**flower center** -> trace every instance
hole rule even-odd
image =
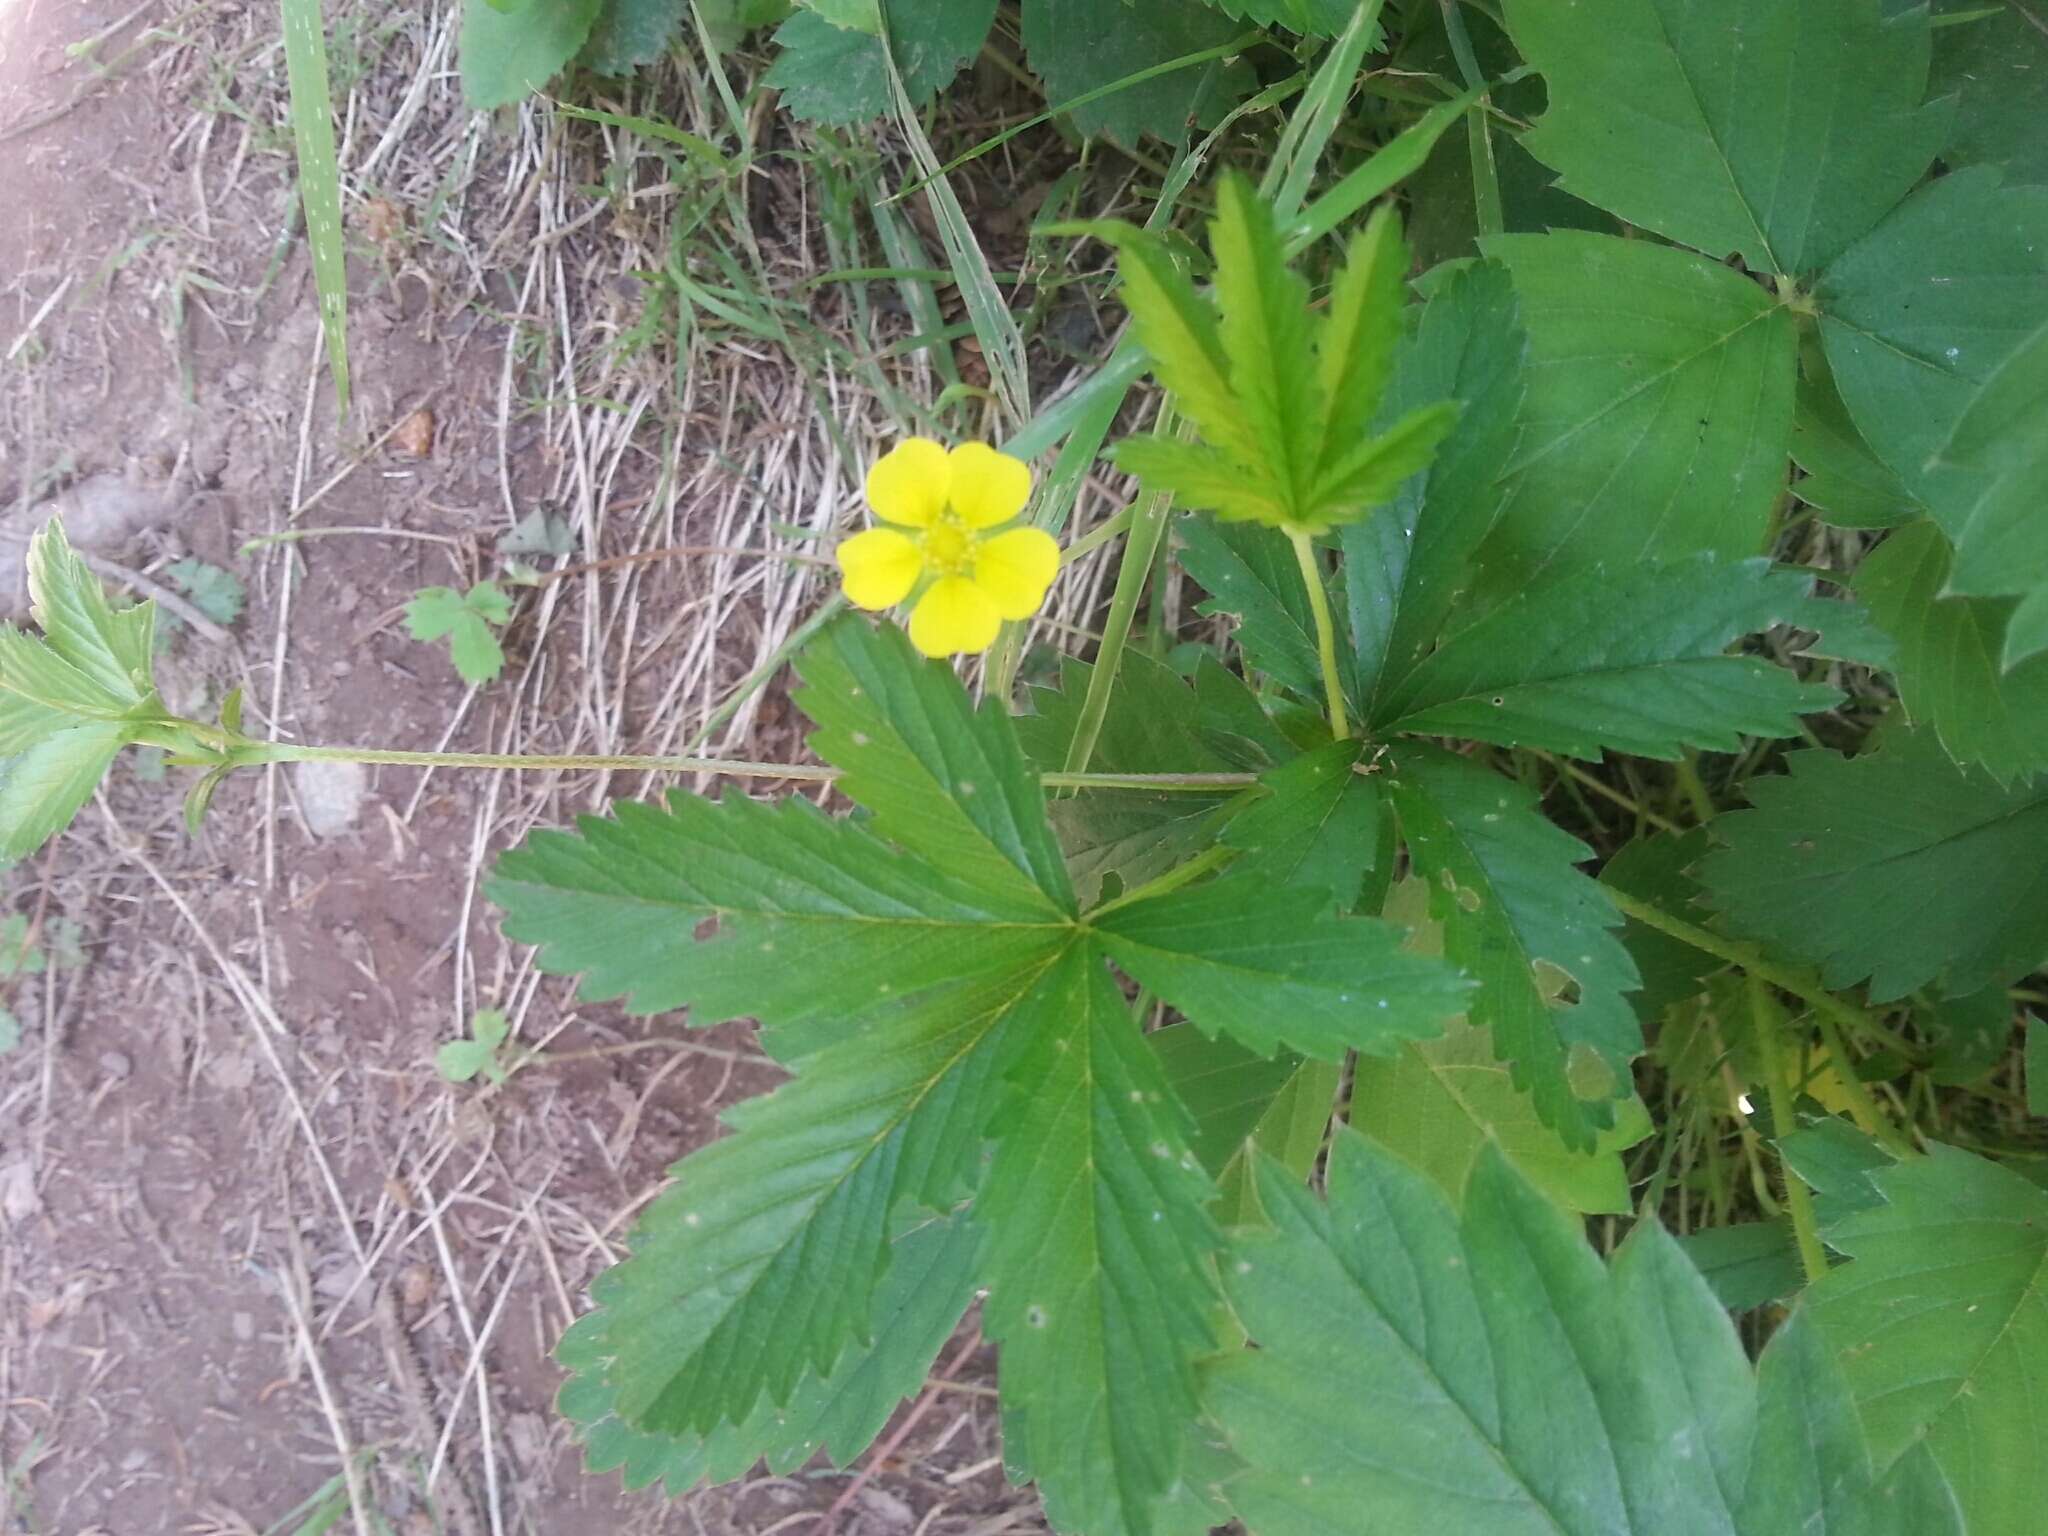
[[[965,574],[970,565],[975,537],[952,512],[946,512],[934,521],[922,534],[921,543],[926,564],[943,577]]]

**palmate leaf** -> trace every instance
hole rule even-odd
[[[1526,745],[1596,760],[1604,749],[1675,760],[1686,746],[1733,751],[1743,735],[1795,735],[1800,714],[1830,709],[1841,696],[1831,687],[1807,684],[1763,657],[1724,654],[1737,638],[1787,623],[1819,630],[1850,614],[1842,605],[1813,598],[1811,577],[1772,568],[1768,560],[1722,561],[1703,553],[1690,559],[1611,570],[1596,567],[1537,585],[1453,635],[1385,698],[1375,724],[1381,729]]]
[[[562,1342],[557,1361],[575,1374],[561,1391],[557,1406],[576,1427],[590,1473],[619,1470],[629,1491],[660,1482],[671,1497],[680,1497],[702,1481],[723,1482],[740,1478],[760,1459],[776,1474],[793,1473],[822,1448],[835,1466],[846,1467],[873,1441],[899,1403],[920,1390],[940,1348],[972,1300],[984,1234],[964,1216],[924,1217],[892,1242],[887,1266],[874,1294],[871,1343],[851,1345],[828,1374],[809,1372],[800,1377],[784,1406],[764,1400],[743,1423],[722,1424],[708,1435],[656,1433],[634,1428],[617,1415],[618,1390],[603,1377],[603,1341],[581,1335]]]
[[[1711,260],[1649,242],[1573,232],[1489,239],[1484,249],[1511,269],[1531,344],[1521,438],[1507,470],[1508,497],[1482,553],[1484,593],[1491,601],[1523,589],[1542,571],[1713,552],[1735,559],[1758,553],[1784,479],[1796,374],[1794,320],[1762,287]]]
[[[1855,574],[1855,588],[1876,620],[1895,638],[1899,652],[1893,669],[1904,708],[1911,720],[1931,727],[1956,762],[1980,766],[2001,783],[2048,766],[2048,656],[2035,656],[2006,671],[2000,665],[2014,604],[2011,600],[1943,595],[1949,584],[1953,553],[1938,526],[1924,522],[1895,533],[1865,559]]]
[[[1604,1267],[1573,1224],[1531,1191],[1494,1148],[1482,1153],[1466,1191],[1462,1220],[1435,1186],[1355,1133],[1339,1132],[1331,1147],[1327,1206],[1270,1166],[1261,1171],[1260,1196],[1273,1228],[1243,1230],[1220,1271],[1233,1306],[1256,1344],[1205,1370],[1204,1397],[1244,1465],[1225,1490],[1253,1536],[1374,1536],[1389,1531],[1444,1530],[1464,1536],[1789,1536],[1789,1532],[1852,1531],[1862,1536],[1960,1536],[1951,1496],[1930,1457],[1915,1451],[1881,1480],[1874,1472],[1846,1391],[1805,1318],[1783,1327],[1753,1371],[1722,1307],[1668,1234],[1646,1220]]]
[[[1876,1196],[1824,1227],[1828,1242],[1851,1259],[1816,1283],[1810,1297],[1811,1318],[1840,1362],[1880,1466],[1930,1450],[1955,1490],[1971,1536],[2027,1536],[2037,1530],[2048,1493],[2048,1465],[2038,1453],[2048,1422],[2040,1385],[2048,1360],[2048,1194],[2022,1174],[1938,1143],[1925,1156],[1877,1166],[1866,1175]]]
[[[1951,996],[2023,974],[2048,956],[2048,779],[2023,780],[2006,788],[1952,763],[1933,742],[1890,731],[1883,749],[1852,759],[1821,750],[1793,754],[1786,775],[1753,778],[1748,787],[1753,809],[1716,819],[1724,847],[1700,865],[1709,901],[1738,930],[1781,952],[1820,966],[1826,985],[1841,989],[1867,980],[1874,1001],[1891,1001],[1938,979]]]
[[[1000,1371],[1006,1462],[1039,1480],[1054,1525],[1095,1536],[1149,1536],[1153,1504],[1177,1479],[1196,1406],[1195,1360],[1216,1345],[1208,1258],[1218,1239],[1205,1207],[1213,1186],[1188,1148],[1187,1116],[1169,1093],[1158,1058],[1137,1032],[1121,994],[1099,962],[1075,951],[1047,979],[1048,1008],[1032,1030],[1019,1032],[1008,1075],[1013,1095],[995,1125],[996,1151],[975,1216],[991,1229],[985,1328],[1002,1346]]]
[[[1066,948],[1008,974],[931,994],[920,1004],[797,1063],[793,1081],[726,1114],[734,1133],[685,1158],[673,1171],[677,1182],[650,1207],[630,1240],[631,1257],[601,1275],[591,1291],[599,1307],[564,1336],[617,1393],[617,1413],[627,1423],[650,1430],[702,1432],[748,1419],[763,1397],[780,1406],[807,1371],[829,1376],[848,1346],[871,1336],[871,1297],[887,1257],[892,1213],[906,1197],[941,1210],[975,1183],[1007,1035],[1031,1036],[1067,1028]]]
[[[1431,887],[1431,914],[1443,927],[1444,954],[1478,983],[1467,1003],[1472,1021],[1491,1030],[1495,1052],[1510,1068],[1515,1086],[1530,1094],[1539,1115],[1571,1148],[1590,1151],[1630,1092],[1630,1060],[1643,1049],[1640,1026],[1625,996],[1639,984],[1635,964],[1614,932],[1622,918],[1597,883],[1573,867],[1592,852],[1542,816],[1529,790],[1436,748],[1403,750],[1385,788],[1400,820],[1414,872]]]
[[[1714,258],[1737,252],[1751,269],[1795,275],[1822,267],[1881,217],[1917,182],[1945,141],[1953,103],[1924,105],[1931,41],[1924,10],[1886,19],[1877,0],[1721,0],[1584,0],[1564,7],[1544,0],[1508,0],[1505,19],[1524,57],[1545,76],[1550,108],[1522,142],[1559,173],[1565,190]]]

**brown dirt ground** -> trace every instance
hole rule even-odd
[[[66,837],[6,875],[1,908],[47,942],[75,923],[84,963],[0,978],[23,1035],[0,1073],[0,1530],[46,1532],[264,1532],[351,1469],[358,1505],[334,1529],[412,1533],[808,1530],[851,1480],[824,1467],[668,1502],[586,1474],[552,1403],[551,1344],[669,1161],[713,1135],[718,1110],[776,1080],[743,1026],[694,1034],[584,1006],[499,936],[477,886],[489,857],[525,832],[650,786],[627,776],[371,773],[349,825],[317,836],[290,776],[230,782],[196,838],[179,821],[185,776],[124,764]],[[241,683],[255,728],[302,740],[542,751],[674,751],[816,600],[810,568],[732,554],[624,563],[520,593],[504,679],[466,690],[441,651],[408,640],[398,610],[417,587],[490,575],[496,538],[536,506],[561,512],[577,545],[556,567],[672,545],[762,546],[769,516],[825,532],[854,515],[851,483],[796,374],[759,345],[694,343],[688,363],[619,348],[635,280],[664,246],[659,187],[598,198],[604,145],[538,108],[489,120],[463,112],[453,76],[453,9],[333,24],[352,255],[354,408],[338,423],[317,344],[305,247],[286,233],[292,179],[275,6],[118,0],[0,0],[0,527],[18,530],[48,495],[110,498],[119,515],[95,552],[148,583],[186,554],[232,569],[248,582],[249,608],[223,644],[182,629],[162,662],[172,704],[201,713]],[[838,1519],[842,1534],[1041,1530],[1030,1498],[1003,1485],[980,1351]],[[442,1083],[430,1058],[479,1006],[504,1007],[523,1041],[573,1055],[489,1090]],[[709,742],[716,750],[799,751],[774,689]],[[761,224],[771,266],[816,269],[799,206]],[[829,390],[855,443],[881,430],[867,402]],[[419,406],[433,412],[431,443],[409,454],[390,430]],[[248,552],[244,542],[289,528],[356,530]]]

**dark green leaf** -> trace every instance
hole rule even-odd
[[[1952,104],[1922,105],[1929,70],[1929,27],[1922,10],[1886,20],[1876,0],[1730,0],[1711,6],[1680,0],[1583,0],[1563,7],[1545,0],[1507,0],[1506,15],[1514,40],[1549,85],[1549,110],[1523,139],[1528,148],[1559,172],[1565,190],[1716,259],[1737,252],[1752,269],[1796,275],[1822,267],[1887,212],[1920,178],[1945,140]]]
[[[1707,915],[1693,909],[1699,888],[1689,871],[1712,847],[1707,829],[1695,828],[1682,834],[1640,837],[1620,849],[1603,865],[1599,881],[1686,921],[1698,923]],[[1625,920],[1622,940],[1635,960],[1643,984],[1634,999],[1639,1015],[1646,1023],[1659,1017],[1669,1005],[1697,996],[1706,978],[1726,963],[1631,917]]]
[[[1935,29],[1931,89],[1935,95],[1959,94],[1961,99],[1942,157],[1954,167],[1982,164],[2002,167],[2012,182],[2048,182],[2048,136],[2040,131],[2048,116],[2048,21],[2037,0],[1938,0],[1933,9],[1940,16],[1956,15],[1957,23]]]
[[[1856,590],[1872,614],[1898,643],[1894,671],[1905,712],[1916,722],[1932,727],[1951,756],[1961,763],[1979,765],[2001,782],[2048,767],[2048,656],[2037,656],[2008,672],[2000,668],[2004,635],[2015,603],[2005,599],[1947,596],[1952,557],[1948,542],[1936,525],[1924,522],[1897,532],[1863,561],[1855,576]]]
[[[1678,1244],[1709,1286],[1722,1306],[1732,1311],[1745,1311],[1794,1296],[1805,1282],[1790,1222],[1777,1218],[1703,1230],[1678,1238]]]
[[[1429,883],[1433,916],[1443,925],[1445,954],[1479,984],[1469,1003],[1472,1021],[1491,1030],[1495,1053],[1511,1067],[1515,1086],[1531,1094],[1541,1117],[1574,1149],[1589,1150],[1632,1091],[1630,1061],[1642,1048],[1641,1030],[1626,995],[1640,984],[1634,963],[1614,932],[1622,920],[1597,883],[1573,867],[1591,851],[1543,818],[1528,789],[1435,748],[1405,748],[1385,787],[1399,815],[1415,874]]]
[[[1821,370],[1800,377],[1796,400],[1790,453],[1805,475],[1792,487],[1801,499],[1820,511],[1825,520],[1838,526],[1858,528],[1890,527],[1912,520],[1923,509],[1898,474],[1878,459],[1856,430],[1830,376]]]
[[[1153,1505],[1176,1481],[1196,1407],[1194,1361],[1215,1347],[1210,1254],[1218,1240],[1205,1208],[1214,1187],[1188,1148],[1189,1124],[1105,967],[1085,949],[1075,949],[1046,980],[1047,1009],[1019,1034],[1008,1074],[1012,1094],[995,1127],[997,1147],[975,1215],[991,1229],[985,1328],[1002,1346],[1000,1381],[1006,1461],[1014,1475],[1037,1478],[1053,1524],[1097,1536],[1149,1536]]]
[[[1409,482],[1384,512],[1341,530],[1353,641],[1357,652],[1361,709],[1371,715],[1375,699],[1421,660],[1468,582],[1470,562],[1492,524],[1504,494],[1498,478],[1517,437],[1527,346],[1510,275],[1496,262],[1465,267],[1433,290],[1412,340],[1400,351],[1388,409],[1398,415],[1431,400],[1454,399],[1463,409],[1431,467]]]
[[[1271,528],[1245,523],[1223,524],[1197,515],[1180,519],[1175,526],[1181,542],[1180,563],[1211,595],[1196,610],[1206,616],[1229,614],[1238,620],[1234,634],[1248,664],[1304,697],[1322,697],[1313,619],[1294,553],[1286,538]]]
[[[1226,44],[1238,33],[1238,26],[1219,12],[1193,0],[1147,0],[1142,6],[1104,5],[1098,0],[1032,0],[1023,8],[1022,33],[1029,62],[1044,80],[1047,99],[1056,106],[1169,61]],[[1184,136],[1206,78],[1220,66],[1213,61],[1153,76],[1073,109],[1074,126],[1085,136],[1106,136],[1132,148],[1147,134],[1175,143]]]
[[[795,699],[818,727],[809,739],[814,752],[843,771],[838,788],[872,813],[875,829],[951,875],[1005,902],[1030,901],[1049,911],[1072,913],[1076,907],[1061,855],[1045,816],[1043,791],[1026,763],[1008,718],[992,700],[977,710],[951,668],[916,656],[902,630],[848,615],[827,626],[796,659],[804,684]]]
[[[2048,778],[1999,787],[1985,776],[1956,767],[1933,745],[1895,732],[1884,750],[1851,759],[1820,750],[1788,757],[1788,774],[1749,780],[1752,810],[1721,816],[1714,825],[1726,846],[1700,867],[1710,900],[1735,928],[1780,952],[1820,965],[1826,985],[1841,989],[1868,980],[1873,1000],[1888,1002],[1939,978],[1950,993],[2021,975],[2048,956]]]
[[[1949,1476],[1972,1536],[2033,1536],[2048,1498],[2048,1463],[2037,1452],[2048,1423],[2039,1384],[2048,1354],[2048,1193],[2018,1173],[1938,1143],[1929,1153],[1880,1168],[1872,1176],[1881,1200],[1830,1225],[1824,1236],[1852,1260],[1815,1284],[1810,1315],[1841,1363],[1880,1467],[1926,1447]]]
[[[519,0],[504,9],[488,0],[464,0],[460,48],[460,62],[465,103],[473,109],[487,110],[515,103],[546,86],[578,53],[590,33],[604,0]]]
[[[1687,560],[1583,571],[1535,586],[1451,637],[1386,698],[1378,728],[1539,747],[1596,760],[1604,749],[1675,760],[1686,746],[1735,751],[1742,735],[1796,735],[1799,715],[1831,708],[1841,696],[1831,687],[1807,684],[1763,657],[1724,654],[1735,640],[1785,622],[1820,629],[1840,606],[1813,598],[1811,579],[1798,572],[1774,570],[1766,559],[1724,562],[1706,553]]]
[[[1228,1034],[1250,1049],[1270,1055],[1283,1047],[1318,1059],[1337,1061],[1350,1049],[1385,1055],[1399,1039],[1434,1035],[1464,1004],[1465,982],[1445,965],[1402,950],[1400,930],[1374,919],[1337,916],[1322,889],[1272,886],[1257,876],[1232,875],[1106,911],[1089,919],[1105,949],[1121,968],[1208,1032]]]
[[[1357,772],[1361,744],[1346,740],[1310,751],[1261,777],[1262,793],[1231,818],[1220,839],[1228,846],[1246,851],[1233,867],[1233,876],[1262,879],[1276,886],[1295,885],[1327,891],[1341,911],[1355,908],[1366,872],[1374,866],[1379,839],[1380,797],[1374,780]]]
[[[1815,289],[1826,353],[1843,399],[1864,438],[1916,495],[1934,505],[1957,491],[1927,469],[1984,382],[2048,317],[2048,187],[2002,186],[1997,171],[1979,166],[1929,183],[1832,264]]]
[[[1480,1156],[1461,1220],[1434,1186],[1355,1134],[1340,1131],[1332,1145],[1327,1208],[1277,1170],[1262,1169],[1260,1196],[1276,1230],[1240,1232],[1222,1272],[1227,1293],[1257,1347],[1220,1360],[1205,1375],[1205,1398],[1246,1467],[1226,1492],[1257,1536],[1317,1536],[1437,1530],[1468,1536],[1778,1536],[1797,1531],[1854,1531],[1860,1536],[1958,1536],[1938,1477],[1923,1456],[1878,1484],[1839,1377],[1800,1321],[1780,1331],[1754,1374],[1722,1308],[1671,1238],[1653,1222],[1643,1222],[1605,1267],[1573,1224],[1535,1195],[1492,1149]]]
[[[1957,558],[1950,580],[1954,591],[1980,595],[2038,593],[2048,589],[2048,325],[2041,327],[1998,367],[1965,409],[1940,457],[1962,473],[1938,478],[1934,514],[1956,542]]]
[[[790,113],[806,121],[835,125],[854,124],[890,114],[893,100],[886,55],[880,37],[835,25],[809,9],[796,11],[774,34],[779,54],[762,83],[779,90]],[[983,47],[996,7],[996,0],[889,0],[888,19],[894,59],[913,107],[929,103]]]
[[[1738,558],[1759,553],[1784,479],[1796,374],[1793,317],[1757,284],[1710,260],[1649,242],[1563,232],[1492,239],[1485,248],[1512,270],[1531,344],[1522,438],[1508,467],[1508,497],[1483,552],[1485,594],[1495,598],[1524,588],[1547,567],[1620,566],[1646,556],[1670,561],[1702,550]]]
[[[676,40],[690,12],[690,0],[605,0],[578,57],[578,62],[597,73],[610,76],[622,76],[660,59]],[[706,9],[717,10],[715,3]]]
[[[594,1474],[618,1469],[629,1491],[660,1482],[671,1497],[681,1497],[702,1481],[736,1481],[762,1459],[776,1475],[796,1472],[822,1448],[835,1466],[846,1467],[874,1440],[900,1402],[920,1390],[939,1350],[972,1299],[983,1234],[964,1217],[926,1218],[896,1239],[873,1299],[873,1342],[849,1346],[829,1375],[803,1374],[782,1407],[764,1399],[743,1424],[721,1424],[708,1434],[650,1432],[633,1428],[616,1415],[618,1392],[603,1376],[602,1341],[580,1333],[563,1340],[556,1360],[575,1373],[562,1389],[557,1404],[584,1444],[586,1469]]]
[[[891,1214],[906,1197],[943,1210],[975,1180],[1007,1035],[1051,1033],[1068,1028],[1069,994],[1060,981],[1075,963],[1041,959],[1036,965],[942,992],[798,1063],[793,1081],[726,1114],[733,1133],[692,1154],[671,1170],[678,1182],[649,1207],[629,1241],[631,1256],[592,1285],[598,1310],[579,1321],[566,1337],[617,1392],[617,1413],[634,1427],[655,1431],[709,1431],[722,1420],[743,1422],[763,1399],[784,1406],[807,1371],[829,1376],[848,1347],[871,1337],[872,1297],[888,1256]]]

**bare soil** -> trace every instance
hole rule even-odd
[[[714,1135],[719,1110],[777,1080],[743,1025],[696,1032],[586,1006],[500,937],[478,886],[492,856],[528,831],[659,787],[629,775],[485,776],[386,768],[340,784],[254,774],[225,786],[196,837],[180,821],[186,773],[129,760],[64,838],[7,874],[0,907],[46,955],[75,930],[80,962],[25,969],[0,956],[0,1000],[21,1021],[20,1045],[0,1059],[0,1530],[46,1532],[267,1532],[312,1499],[346,1530],[418,1533],[810,1530],[852,1483],[827,1467],[668,1501],[586,1474],[553,1404],[552,1344],[672,1160]],[[99,509],[92,551],[148,594],[188,555],[238,573],[249,605],[224,637],[180,627],[162,661],[173,707],[208,715],[239,684],[254,728],[301,741],[525,751],[675,751],[816,601],[813,568],[734,552],[768,547],[770,518],[827,533],[853,515],[852,485],[798,375],[762,346],[692,343],[688,361],[620,346],[667,207],[629,167],[602,198],[603,146],[538,107],[488,120],[463,112],[453,76],[454,9],[333,24],[350,243],[355,401],[339,418],[318,345],[308,260],[297,234],[275,6],[0,1],[0,559],[51,504]],[[983,1351],[975,1351],[836,1519],[841,1533],[1041,1530],[1030,1498],[1002,1484]],[[556,570],[679,546],[719,552],[615,563],[519,592],[503,679],[466,689],[443,651],[408,639],[400,610],[414,590],[497,573],[496,540],[535,509],[561,516],[575,542]],[[502,1007],[549,1057],[496,1088],[442,1082],[431,1059],[479,1007]],[[801,750],[776,688],[723,725],[711,749]],[[766,259],[793,272],[813,261],[802,217],[764,221]],[[874,433],[864,401],[833,395],[854,442]]]

